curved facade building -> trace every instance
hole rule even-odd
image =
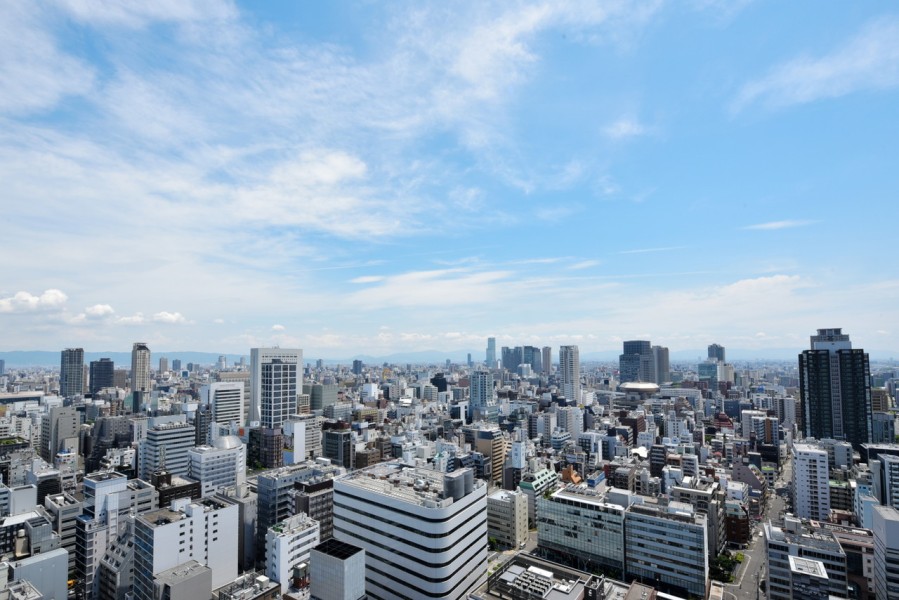
[[[364,549],[366,554],[366,592],[370,598],[421,599],[425,598],[462,599],[485,581],[487,560],[487,484],[474,478],[472,469],[462,469],[449,473],[406,466],[398,462],[389,462],[358,471],[334,481],[334,538]]]

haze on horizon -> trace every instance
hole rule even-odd
[[[419,350],[474,351],[495,335],[498,346],[578,344],[582,353],[619,351],[624,339],[646,339],[675,351],[717,344],[750,350],[805,348],[816,328],[841,326],[858,348],[889,354],[899,328],[899,276],[894,260],[899,133],[899,10],[890,5],[750,2],[626,3],[254,3],[201,0],[134,5],[68,0],[52,5],[13,1],[0,6],[0,207],[6,261],[0,279],[0,351],[78,347],[127,351],[138,339],[154,347],[247,354],[253,346],[301,347],[310,357],[379,356]]]

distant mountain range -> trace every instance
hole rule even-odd
[[[341,359],[322,359],[327,364],[351,364],[353,360],[361,360],[368,365],[391,364],[444,364],[447,359],[454,363],[465,363],[468,352],[462,351],[443,352],[436,350],[422,350],[424,351],[395,353],[383,356],[359,355]],[[0,353],[0,359],[4,360],[7,368],[36,367],[58,367],[60,362],[60,351],[9,351]],[[795,348],[775,348],[760,350],[733,349],[727,348],[727,361],[795,361],[802,350]],[[173,359],[181,359],[183,368],[189,363],[197,363],[201,365],[214,365],[221,353],[191,351],[154,351],[151,365],[157,367],[159,357],[168,357],[170,366]],[[118,368],[130,368],[131,352],[85,352],[85,363],[103,358],[111,358]],[[697,363],[705,359],[707,352],[703,349],[671,351],[670,356],[671,363]],[[613,363],[618,361],[619,351],[581,352],[581,361]],[[899,352],[883,351],[868,351],[873,361],[892,361],[894,356],[899,358]],[[229,365],[235,365],[242,356],[238,354],[225,354]],[[470,352],[475,362],[484,360],[484,350]],[[304,354],[304,362],[315,362],[319,357]],[[558,361],[558,347],[553,347],[553,358]],[[249,352],[245,355],[249,363]]]

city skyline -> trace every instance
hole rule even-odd
[[[454,5],[237,3],[206,1],[121,7],[75,2],[48,6],[25,3],[0,6],[0,168],[5,246],[13,249],[0,280],[0,350],[126,349],[137,339],[153,347],[246,354],[253,347],[295,347],[321,357],[381,356],[424,349],[481,353],[489,336],[502,345],[579,346],[581,354],[618,351],[623,340],[646,339],[669,349],[701,349],[712,343],[755,351],[807,347],[809,331],[839,326],[872,355],[897,352],[899,275],[889,261],[895,217],[899,13],[892,6],[746,3]]]

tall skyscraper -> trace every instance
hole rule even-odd
[[[661,384],[670,381],[670,371],[669,350],[667,347],[657,346],[652,346],[652,351],[654,363],[655,376],[656,376],[655,382]]]
[[[159,366],[158,370],[160,374],[169,371],[169,362],[167,357],[159,357]]]
[[[486,410],[487,406],[493,404],[493,395],[494,391],[493,378],[492,373],[482,370],[471,372],[470,379],[470,402],[472,410],[477,409]]]
[[[552,355],[550,346],[544,346],[542,349],[542,372],[546,375],[550,375],[552,371]]]
[[[559,357],[559,370],[561,390],[566,399],[572,403],[579,403],[581,399],[580,388],[580,372],[579,349],[577,345],[568,345],[566,346],[560,346]]]
[[[90,394],[96,394],[101,390],[107,388],[115,387],[115,381],[114,374],[115,370],[114,363],[110,358],[101,358],[99,361],[90,361],[89,384]]]
[[[133,343],[131,366],[131,391],[148,392],[152,391],[150,380],[150,368],[151,352],[148,346],[142,342]]]
[[[492,369],[496,367],[496,342],[495,337],[488,337],[486,353],[486,364],[488,368]]]
[[[0,359],[0,376],[5,375],[5,360]]]
[[[83,348],[67,348],[61,352],[60,375],[60,397],[67,398],[83,394],[84,390],[84,383],[83,379],[84,371],[84,353]]]
[[[715,343],[708,346],[708,359],[722,363],[726,363],[725,356],[725,347]]]
[[[636,381],[655,383],[657,378],[655,370],[655,360],[650,341],[635,340],[623,342],[623,352],[619,357],[619,379],[621,383]]]
[[[285,420],[297,412],[297,396],[302,387],[302,349],[252,348],[251,353],[251,389],[250,422],[259,422],[263,428],[279,428]]]
[[[870,378],[869,356],[861,349],[853,349],[848,335],[842,334],[841,329],[819,329],[817,335],[811,336],[811,349],[799,354],[800,397],[802,405],[804,436],[820,439],[831,438],[848,441],[858,450],[863,443],[871,442],[873,423]]]

